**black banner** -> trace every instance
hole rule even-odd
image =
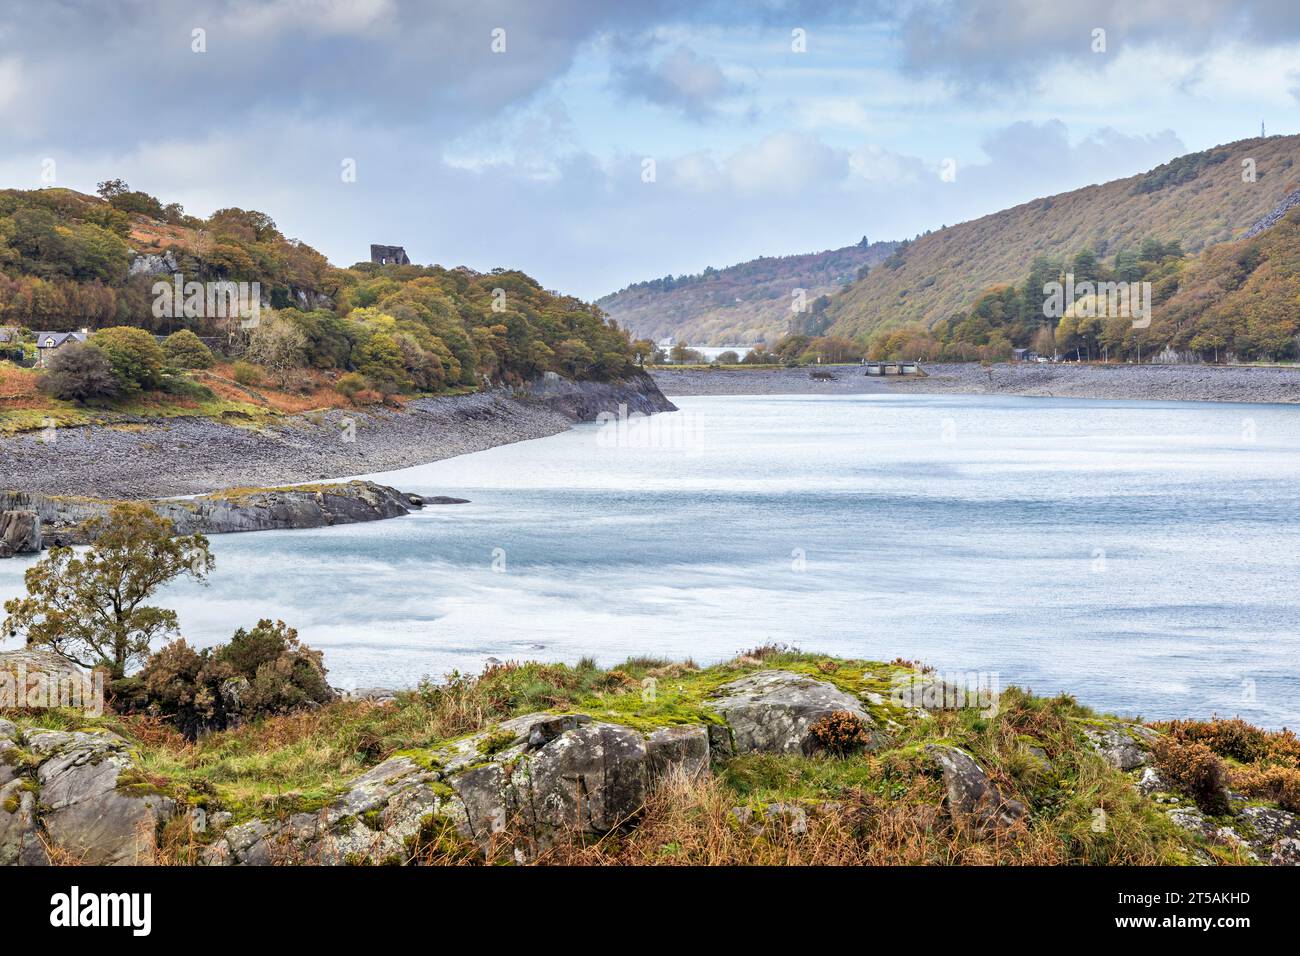
[[[731,937],[787,919],[805,924],[825,918],[827,926],[882,923],[935,940],[1031,924],[1071,939],[1196,933],[1221,942],[1260,928],[1277,932],[1290,925],[1297,886],[1295,871],[1282,868],[1031,869],[1027,868],[689,869],[465,867],[386,869],[346,868],[61,868],[10,870],[0,874],[8,941],[35,936],[101,938],[129,948],[213,940],[304,943],[381,936],[388,930],[444,932],[452,926],[488,934],[543,932],[551,939],[598,930],[640,934],[680,932],[683,918],[722,921]]]

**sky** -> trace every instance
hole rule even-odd
[[[1300,130],[1300,5],[1290,0],[1097,0],[1090,2],[896,0],[889,2],[654,0],[261,0],[0,0],[0,185],[22,189],[56,185],[92,192],[99,181],[115,177],[199,216],[227,206],[260,209],[339,266],[365,260],[371,243],[403,245],[414,262],[523,269],[548,287],[591,300],[633,282],[755,258],[834,248],[859,241],[906,238],[1038,197],[1140,172],[1185,152],[1258,135]]]

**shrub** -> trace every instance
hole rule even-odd
[[[1167,732],[1180,739],[1203,743],[1220,755],[1245,763],[1260,761],[1300,766],[1300,741],[1292,731],[1284,730],[1273,732],[1256,727],[1239,718],[1228,719],[1216,718],[1209,721],[1170,721]]]
[[[1203,743],[1181,739],[1173,734],[1160,737],[1152,747],[1157,770],[1172,787],[1192,798],[1202,811],[1215,815],[1227,814],[1230,809],[1227,792],[1227,773],[1222,759]]]
[[[1269,731],[1254,726],[1238,718],[1228,719],[1216,718],[1209,721],[1171,721],[1167,726],[1168,735],[1185,744],[1196,744],[1247,766],[1232,766],[1227,769],[1228,779],[1232,787],[1253,798],[1276,802],[1284,810],[1300,813],[1300,741],[1291,730]]]
[[[328,686],[321,653],[300,644],[296,631],[279,621],[261,620],[252,630],[239,629],[228,644],[198,651],[179,639],[152,655],[140,676],[114,684],[115,705],[125,711],[168,717],[188,739],[258,718],[312,708],[335,698],[335,692]]]
[[[151,334],[141,329],[127,326],[119,326],[105,329],[95,333],[89,341],[104,353],[111,363],[120,388],[127,392],[155,389],[159,386],[166,357],[162,349]]]
[[[250,682],[249,692],[244,701],[245,711],[254,716],[289,712],[329,701],[334,695],[326,680],[326,670],[321,652],[310,649],[299,642],[296,630],[289,628],[282,621],[272,622],[263,618],[251,631],[239,629],[228,644],[216,651],[216,657]]]
[[[261,368],[246,361],[236,361],[232,368],[232,376],[236,382],[242,385],[256,385],[261,384],[264,378]]]
[[[857,715],[847,711],[837,711],[826,715],[817,721],[809,728],[812,735],[823,748],[832,753],[842,756],[858,751],[870,743],[871,738],[867,726]]]
[[[359,393],[368,390],[369,384],[365,377],[354,371],[341,376],[335,384],[335,389],[350,400],[355,400]]]
[[[186,369],[209,369],[213,363],[213,355],[211,351],[194,332],[184,329],[169,335],[163,344],[163,350],[169,363],[176,367]]]
[[[1300,769],[1275,765],[1257,765],[1233,768],[1228,772],[1232,786],[1251,798],[1276,802],[1281,809],[1294,813],[1300,813]]]
[[[77,343],[66,345],[50,358],[47,372],[41,378],[37,387],[54,398],[82,403],[91,401],[111,399],[118,394],[118,381],[110,361],[98,348]]]
[[[286,385],[290,371],[305,365],[308,340],[304,333],[291,321],[276,318],[262,323],[254,333],[247,349],[248,358],[260,365],[276,373],[282,387]]]
[[[212,400],[215,396],[211,389],[201,383],[197,382],[178,370],[164,371],[160,385],[161,390],[170,395],[197,401]]]

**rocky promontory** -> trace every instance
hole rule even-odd
[[[425,506],[426,500],[371,481],[356,480],[342,483],[271,488],[237,488],[198,497],[140,502],[171,523],[174,534],[217,534],[271,530],[306,529],[400,517]],[[106,518],[118,501],[68,496],[50,496],[11,491],[0,493],[0,528],[34,528],[35,546],[15,549],[11,553],[39,551],[42,546],[51,547],[88,544],[92,539],[88,523],[94,518]],[[426,501],[431,504],[463,503],[463,499],[441,497]]]

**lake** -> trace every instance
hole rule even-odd
[[[607,666],[635,654],[715,662],[769,641],[846,656],[923,660],[945,674],[976,673],[1045,693],[1066,690],[1096,708],[1149,718],[1237,714],[1268,727],[1300,724],[1300,407],[957,396],[861,395],[680,398],[681,412],[640,422],[580,426],[567,433],[373,477],[407,491],[470,498],[468,505],[430,507],[405,519],[327,529],[214,537],[216,568],[207,587],[180,582],[159,601],[178,610],[184,634],[194,643],[213,644],[261,616],[285,619],[326,656],[332,680],[340,686],[402,686],[457,670],[476,673],[490,658],[574,661],[588,654]],[[0,596],[17,594],[26,560],[0,561]]]

